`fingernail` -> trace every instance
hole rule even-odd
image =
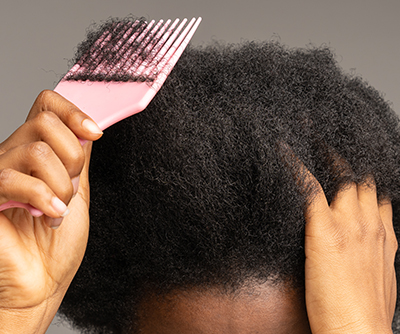
[[[49,224],[50,222],[50,227],[55,230],[59,228],[63,220],[62,216],[61,218],[54,218],[50,219]]]
[[[64,217],[68,215],[70,211],[69,210],[67,206],[58,198],[57,197],[53,197],[51,203],[54,210],[62,217]]]
[[[94,134],[103,134],[103,133],[96,123],[88,119],[85,119],[82,123],[82,127],[89,132],[93,133]]]
[[[49,227],[55,230],[56,229],[60,226],[63,220],[63,218],[53,218],[46,216],[45,217],[45,221],[48,227]]]
[[[80,176],[78,176],[73,178],[72,177],[71,182],[73,186],[73,195],[74,197],[77,193],[79,188],[79,184]]]

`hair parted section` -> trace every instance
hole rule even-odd
[[[94,144],[90,169],[91,191],[91,224],[88,248],[82,264],[59,310],[86,333],[134,333],[138,307],[148,291],[162,294],[175,289],[216,286],[234,289],[250,280],[289,284],[301,288],[304,283],[304,211],[313,189],[303,190],[293,173],[297,159],[290,159],[281,147],[287,147],[321,183],[329,201],[349,182],[367,182],[372,176],[376,183],[379,199],[392,199],[395,214],[400,206],[400,135],[398,118],[378,92],[360,78],[343,73],[330,50],[326,48],[291,49],[275,42],[247,42],[237,45],[214,44],[204,47],[188,47],[155,98],[144,111],[109,128],[101,139]],[[399,215],[395,215],[394,224],[398,231]]]

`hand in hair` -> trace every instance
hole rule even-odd
[[[91,147],[90,143],[81,146],[76,136],[91,141],[100,137],[100,132],[92,132],[85,125],[90,123],[87,116],[58,94],[50,91],[44,91],[39,95],[32,108],[25,123],[0,145],[0,204],[13,200],[31,204],[43,212],[43,216],[34,219],[25,209],[10,209],[0,213],[0,333],[31,332],[44,333],[51,321],[74,275],[80,264],[85,250],[88,233],[88,213],[89,191],[87,172]],[[71,212],[67,217],[61,218],[67,210],[66,204]],[[58,229],[50,229],[59,226],[63,218],[63,225]]]
[[[329,205],[321,187],[316,179],[309,173],[311,181],[317,192],[306,212],[306,230],[305,247],[306,259],[305,268],[306,305],[312,334],[367,333],[392,333],[391,327],[396,301],[396,280],[394,266],[394,259],[397,248],[397,243],[392,224],[392,209],[390,201],[378,203],[375,186],[372,181],[368,186],[352,184],[343,189]]]

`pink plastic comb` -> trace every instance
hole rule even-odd
[[[145,109],[161,87],[192,37],[201,21],[201,18],[193,19],[188,23],[186,18],[179,25],[179,18],[173,22],[160,20],[156,25],[154,20],[147,24],[144,20],[112,22],[85,51],[76,63],[58,84],[54,90],[69,100],[93,119],[102,130],[121,120]],[[32,216],[39,217],[44,213],[28,204],[10,201],[0,206],[0,211],[10,208],[20,207],[29,211]]]

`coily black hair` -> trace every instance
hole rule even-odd
[[[216,286],[234,290],[249,280],[288,284],[295,289],[304,286],[304,211],[308,198],[299,186],[287,161],[282,155],[282,147],[289,147],[321,184],[329,202],[347,182],[364,182],[372,176],[376,183],[379,200],[391,199],[394,211],[394,224],[397,232],[400,222],[400,141],[399,120],[390,106],[377,91],[359,77],[344,74],[330,49],[310,47],[291,49],[277,42],[244,42],[236,45],[215,43],[200,47],[188,47],[159,92],[146,110],[109,128],[100,140],[94,144],[90,168],[91,198],[91,222],[88,246],[83,262],[64,299],[60,311],[85,333],[123,333],[134,328],[141,300],[154,291],[162,295],[175,289]],[[331,158],[337,154],[351,169],[351,174],[340,171]]]

